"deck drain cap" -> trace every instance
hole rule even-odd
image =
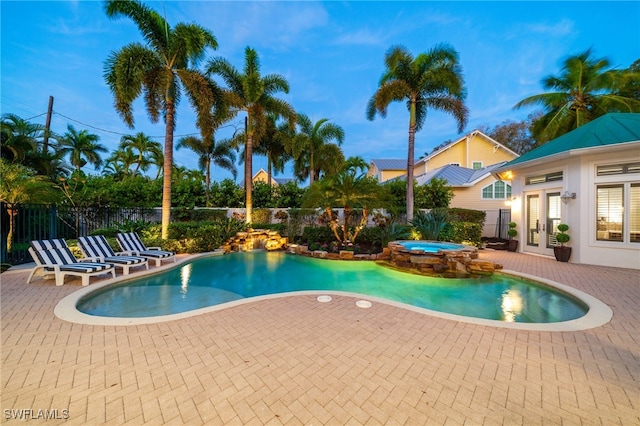
[[[362,308],[370,308],[372,305],[373,304],[369,301],[364,300],[360,300],[356,302],[356,306]]]
[[[332,299],[332,297],[328,295],[321,295],[317,297],[317,301],[323,303],[330,302]]]

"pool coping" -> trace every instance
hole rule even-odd
[[[569,286],[555,281],[511,270],[503,270],[497,273],[519,277],[556,288],[577,298],[588,306],[588,313],[577,319],[553,323],[519,323],[462,316],[418,307],[395,301],[353,292],[317,290],[291,292],[252,297],[180,313],[159,316],[131,318],[91,316],[78,311],[76,307],[79,301],[88,294],[108,286],[154,274],[182,266],[184,263],[191,262],[199,258],[222,255],[221,251],[192,255],[155,269],[109,279],[102,282],[84,287],[66,296],[57,303],[53,313],[60,319],[77,324],[107,326],[122,326],[151,324],[179,320],[235,307],[241,305],[272,299],[291,297],[331,295],[355,298],[388,305],[438,318],[485,326],[532,331],[546,331],[561,332],[587,330],[607,324],[614,315],[610,307],[593,296]]]

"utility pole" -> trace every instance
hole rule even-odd
[[[48,142],[50,131],[51,118],[52,114],[53,104],[54,99],[53,96],[49,96],[49,100],[46,120],[45,127],[45,132],[43,142],[43,153],[47,154],[48,148]]]

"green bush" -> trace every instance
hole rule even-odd
[[[440,241],[447,241],[457,243],[461,243],[478,247],[481,247],[482,227],[480,224],[472,222],[450,222],[445,225],[442,231],[439,238]]]
[[[90,233],[88,234],[91,236],[95,236],[102,235],[106,237],[107,239],[111,238],[115,238],[118,233],[120,232],[117,228],[113,227],[109,228],[100,228],[96,229]]]
[[[335,236],[329,227],[316,227],[306,226],[302,234],[301,242],[310,245],[314,243],[322,244],[326,244],[330,243],[336,239]]]
[[[258,209],[254,209],[252,213],[252,221],[255,223],[260,223],[264,224],[267,223],[271,223],[271,210],[267,208],[260,208]],[[256,226],[252,227],[256,228]]]

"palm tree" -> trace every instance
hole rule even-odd
[[[147,158],[152,154],[158,157],[162,152],[162,145],[159,143],[154,141],[143,133],[141,131],[135,135],[126,135],[121,138],[119,149],[129,149],[137,153],[136,167],[133,172],[134,176],[140,171],[147,171],[151,163]]]
[[[59,197],[54,189],[52,182],[46,177],[37,175],[29,169],[19,164],[10,164],[4,159],[0,158],[0,189],[0,202],[6,203],[7,211],[9,215],[9,226],[7,238],[7,252],[12,251],[13,235],[16,218],[21,204],[33,202],[43,203],[56,201]]]
[[[267,184],[271,187],[273,172],[278,173],[283,173],[287,161],[292,158],[287,151],[286,147],[287,141],[291,138],[293,133],[286,123],[277,124],[277,116],[269,115],[266,124],[267,128],[264,134],[255,148],[256,153],[267,157]]]
[[[289,149],[294,159],[294,172],[302,181],[308,177],[311,185],[319,178],[321,169],[317,166],[327,159],[327,155],[323,155],[323,149],[328,145],[330,141],[335,140],[338,147],[344,142],[344,130],[339,126],[329,122],[328,118],[323,118],[313,123],[309,117],[303,114],[298,114],[298,121],[299,131],[292,140]]]
[[[173,156],[173,140],[177,108],[183,88],[196,112],[196,125],[207,137],[213,133],[213,125],[210,114],[205,113],[211,110],[214,103],[214,95],[209,81],[202,73],[189,67],[203,58],[207,48],[217,48],[217,41],[211,32],[196,24],[178,23],[173,29],[161,15],[137,0],[109,0],[104,3],[106,15],[110,18],[129,17],[135,22],[147,44],[132,43],[110,54],[104,65],[104,77],[115,97],[115,107],[125,122],[132,128],[134,124],[132,104],[135,99],[144,94],[147,112],[152,122],[156,122],[163,116],[166,125],[165,132],[163,173],[162,224],[161,239],[167,239],[171,212],[171,191]]]
[[[384,207],[388,201],[384,190],[374,178],[366,176],[367,165],[363,159],[358,157],[351,157],[345,163],[343,168],[336,174],[325,176],[313,184],[308,190],[303,203],[303,207],[322,207],[330,219],[330,226],[338,242],[342,245],[349,245],[354,242],[362,228],[366,226],[368,216],[372,208]],[[338,219],[333,215],[332,208],[337,206],[344,207],[343,224],[338,223]],[[362,208],[362,213],[357,223],[354,227],[350,221],[353,215],[353,208]]]
[[[257,52],[248,46],[245,50],[245,66],[242,74],[225,59],[220,57],[213,58],[208,63],[206,73],[219,75],[224,80],[228,87],[229,104],[233,117],[241,111],[246,113],[245,169],[244,176],[246,195],[245,201],[246,215],[246,223],[252,223],[252,160],[254,141],[258,142],[266,130],[267,113],[286,118],[292,128],[295,123],[296,115],[292,107],[286,102],[273,96],[279,92],[289,93],[289,84],[282,75],[272,74],[264,76],[260,75],[260,64]]]
[[[394,101],[406,101],[409,112],[409,125],[407,171],[407,220],[411,220],[413,216],[414,197],[413,190],[415,133],[421,129],[426,119],[428,108],[439,110],[452,115],[457,121],[459,134],[464,129],[468,116],[468,110],[464,103],[465,91],[463,78],[457,52],[445,43],[415,57],[403,46],[395,46],[389,49],[385,56],[386,71],[381,78],[378,89],[368,103],[366,112],[368,120],[373,120],[376,114],[386,117],[388,105]]]
[[[39,144],[45,133],[45,128],[43,125],[31,123],[14,114],[7,113],[2,115],[0,126],[1,148],[1,157],[14,162],[22,163],[29,155],[37,153]]]
[[[600,116],[610,112],[640,112],[640,100],[620,95],[616,92],[631,79],[638,79],[638,74],[625,71],[610,69],[610,61],[605,58],[593,58],[591,48],[580,54],[566,58],[559,75],[549,75],[542,79],[542,86],[550,92],[528,97],[517,103],[513,108],[517,109],[528,106],[541,105],[545,114],[538,120],[534,121],[532,131],[534,138],[541,144],[577,128]]]
[[[70,123],[67,127],[67,132],[61,138],[58,145],[58,150],[63,156],[68,154],[70,157],[70,162],[79,172],[87,163],[94,166],[97,170],[102,164],[102,159],[99,153],[104,152],[108,152],[104,146],[98,143],[100,137],[94,134],[90,134],[87,130],[77,131]]]
[[[113,152],[111,156],[107,160],[104,168],[103,169],[103,174],[110,175],[119,180],[122,180],[127,177],[136,175],[134,174],[131,169],[138,161],[138,157],[131,148],[125,148],[121,147]]]
[[[207,206],[209,204],[211,177],[211,165],[212,163],[231,172],[235,180],[237,176],[237,170],[235,166],[236,157],[234,149],[230,140],[226,139],[216,144],[213,138],[206,140],[198,138],[194,136],[188,136],[180,139],[177,145],[177,149],[186,148],[191,150],[198,155],[198,163],[201,171],[205,173],[205,194]]]

